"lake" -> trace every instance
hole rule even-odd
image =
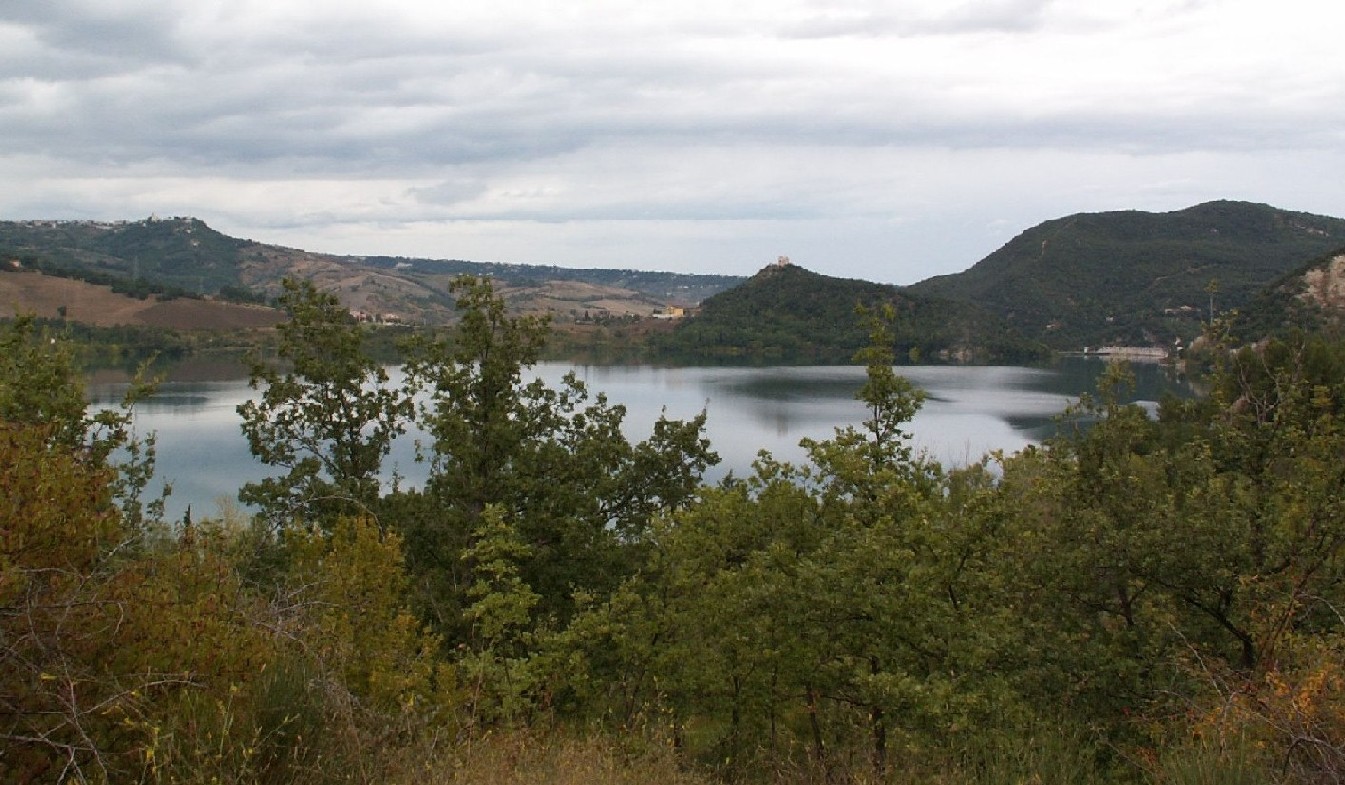
[[[605,392],[611,402],[626,405],[625,433],[634,441],[645,439],[661,412],[679,420],[707,411],[707,436],[723,461],[706,478],[715,481],[731,471],[740,476],[748,474],[759,450],[768,450],[779,459],[797,461],[804,456],[797,443],[805,437],[828,438],[838,426],[861,423],[867,412],[853,396],[866,377],[863,367],[831,366],[743,368],[713,367],[588,366],[542,362],[532,371],[554,385],[571,369],[594,393]],[[1049,368],[998,366],[906,366],[897,370],[928,394],[925,404],[911,425],[915,447],[946,465],[964,465],[993,450],[1016,451],[1050,436],[1058,414],[1083,393],[1091,392],[1105,363],[1094,358],[1066,358]],[[233,499],[241,485],[273,473],[253,460],[242,435],[236,407],[256,394],[243,378],[210,378],[213,374],[185,373],[182,379],[171,374],[154,396],[137,407],[136,426],[139,433],[158,433],[158,474],[173,485],[166,512],[170,519],[180,519],[190,505],[195,516],[214,514],[219,498]],[[1166,391],[1189,396],[1189,386],[1158,364],[1134,364],[1137,380],[1135,400],[1153,405]],[[400,438],[384,466],[389,478],[395,473],[414,486],[424,478],[426,467],[415,460],[415,433]],[[97,406],[119,401],[124,384],[94,382],[92,389]]]

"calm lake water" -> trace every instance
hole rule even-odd
[[[678,419],[690,418],[704,409],[708,412],[707,435],[723,461],[706,478],[714,481],[731,471],[740,476],[748,474],[759,450],[767,450],[782,460],[801,460],[800,439],[829,437],[837,426],[860,423],[867,413],[853,395],[865,379],[863,367],[664,368],[636,366],[581,366],[544,362],[533,371],[554,385],[572,369],[593,393],[605,392],[611,402],[626,405],[625,433],[632,441],[645,439],[661,412]],[[1083,393],[1092,391],[1104,363],[1097,359],[1067,358],[1051,368],[992,366],[906,366],[898,370],[927,393],[927,400],[911,426],[916,447],[947,466],[974,462],[991,450],[1015,451],[1052,435],[1056,416]],[[137,407],[137,431],[158,433],[158,474],[174,488],[168,502],[168,518],[180,519],[190,505],[194,515],[214,514],[219,498],[233,499],[241,485],[272,473],[250,456],[235,407],[255,394],[241,378],[211,379],[187,372],[187,378],[165,381],[155,396]],[[1136,364],[1136,400],[1155,403],[1167,391],[1186,396],[1190,389],[1160,366]],[[415,433],[400,438],[384,467],[390,479],[394,472],[413,486],[424,478],[426,467],[415,460]],[[123,385],[94,382],[93,389],[97,406],[118,401]]]

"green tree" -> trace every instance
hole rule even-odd
[[[295,557],[287,576],[287,586],[307,609],[306,628],[307,654],[383,719],[401,714],[419,714],[442,722],[451,703],[452,673],[438,657],[439,641],[425,631],[407,606],[408,582],[400,540],[367,518],[342,518],[326,533],[319,529],[293,530],[287,533]]]
[[[463,614],[470,627],[470,636],[460,666],[470,698],[473,724],[516,718],[526,709],[537,685],[536,671],[529,662],[536,636],[531,612],[541,598],[520,577],[519,564],[528,554],[528,548],[504,516],[501,508],[491,505],[484,510],[471,536],[472,544],[462,556],[475,580],[466,592],[469,603]]]
[[[696,504],[656,521],[648,560],[612,596],[591,604],[565,632],[566,659],[580,658],[585,667],[575,680],[593,716],[614,718],[626,733],[652,724],[667,731],[692,754],[738,775],[750,769],[764,747],[785,755],[806,730],[799,725],[802,688],[816,668],[814,628],[800,625],[813,601],[798,585],[801,562],[825,534],[816,499],[805,489],[795,469],[764,458],[754,476],[703,490]]]
[[[399,540],[367,519],[339,518],[328,530],[291,526],[269,538],[286,540],[288,560],[275,566],[263,591],[243,575],[257,527],[210,521],[174,525],[130,522],[118,497],[127,471],[118,451],[121,419],[109,415],[108,428],[85,414],[79,381],[66,346],[21,324],[0,330],[0,340],[22,364],[0,365],[0,573],[0,782],[206,782],[383,781],[402,762],[393,748],[416,743],[427,728],[441,733],[455,703],[453,670],[443,662],[437,641],[406,608],[407,586]]]
[[[752,477],[703,491],[699,502],[659,522],[648,563],[607,604],[594,607],[573,629],[589,636],[585,654],[598,672],[621,671],[610,659],[626,662],[619,695],[655,716],[670,715],[675,733],[698,753],[729,766],[729,774],[751,769],[763,754],[774,761],[805,749],[819,779],[860,750],[881,775],[894,745],[947,738],[950,727],[990,723],[1009,701],[996,668],[1001,662],[997,630],[1006,616],[995,608],[996,586],[985,575],[998,520],[990,474],[979,466],[951,476],[912,452],[904,426],[918,409],[921,394],[891,370],[890,313],[868,319],[873,347],[858,357],[868,365],[868,380],[858,393],[871,415],[861,428],[841,428],[833,439],[806,442],[811,463],[798,469],[762,456]],[[633,717],[632,707],[617,716]]]
[[[0,421],[13,424],[46,425],[51,429],[50,436],[56,444],[72,450],[83,446],[89,435],[90,425],[85,416],[86,401],[84,388],[76,367],[73,348],[65,338],[39,329],[32,317],[21,317],[0,328]],[[101,457],[105,457],[113,446],[97,447]]]
[[[167,486],[160,498],[147,500],[144,494],[155,471],[155,434],[137,436],[134,425],[134,404],[153,392],[154,385],[144,380],[143,367],[116,409],[103,408],[89,414],[83,373],[76,360],[75,348],[67,332],[54,332],[39,327],[33,317],[21,316],[0,326],[0,423],[40,427],[51,448],[79,452],[90,466],[115,469],[110,475],[111,490],[129,534],[162,516],[163,497],[172,491]]]
[[[353,320],[334,295],[320,292],[310,283],[286,279],[280,302],[291,318],[277,328],[283,371],[252,354],[250,384],[255,390],[264,385],[260,400],[251,400],[237,407],[252,454],[265,464],[288,469],[283,475],[244,485],[238,496],[243,502],[257,505],[273,528],[304,520],[330,526],[341,515],[365,515],[373,511],[380,497],[380,469],[395,437],[402,433],[414,409],[408,392],[389,386],[388,374],[366,353],[364,329]]]
[[[488,280],[463,277],[453,284],[461,319],[453,338],[423,342],[408,369],[409,377],[427,394],[419,415],[430,438],[430,474],[423,494],[407,493],[397,500],[412,572],[417,575],[429,616],[465,637],[462,614],[475,581],[473,562],[464,558],[487,507],[495,504],[527,550],[519,565],[521,579],[540,596],[534,613],[564,622],[573,610],[575,591],[609,592],[633,569],[652,514],[682,507],[694,498],[700,474],[717,459],[702,436],[704,414],[687,422],[660,419],[650,439],[631,445],[620,428],[626,412],[567,373],[558,389],[524,376],[536,361],[548,331],[544,318],[510,315]]]
[[[1139,406],[1122,404],[1115,390],[1127,382],[1124,367],[1110,370],[1097,397],[1086,398],[1074,413],[1079,427],[1043,449],[1029,450],[1005,462],[1000,503],[1010,509],[997,560],[1010,572],[1003,585],[1019,616],[1026,665],[1017,674],[1025,697],[1039,706],[1053,704],[1119,734],[1137,730],[1133,716],[1165,716],[1226,679],[1259,681],[1276,668],[1284,642],[1339,630],[1345,575],[1340,566],[1345,544],[1345,473],[1336,457],[1345,448],[1340,377],[1330,352],[1273,343],[1241,353],[1217,371],[1210,400],[1165,404],[1156,420]]]
[[[1178,480],[1184,466],[1159,452],[1156,425],[1139,406],[1122,403],[1122,395],[1131,378],[1126,366],[1113,366],[1104,376],[1097,396],[1087,396],[1069,413],[1076,427],[1044,449],[1031,449],[1006,461],[1000,490],[1004,504],[1015,510],[1002,539],[1006,591],[1020,610],[1022,643],[1028,656],[1019,687],[1038,706],[1049,700],[1076,717],[1094,717],[1102,725],[1144,708],[1154,686],[1172,675],[1170,655],[1178,637],[1171,597],[1162,590],[1156,567],[1167,537],[1179,536],[1189,525],[1176,514],[1169,480]],[[1190,556],[1185,546],[1176,556]]]
[[[926,395],[894,370],[892,327],[896,317],[893,307],[887,306],[876,314],[860,307],[858,314],[869,329],[869,345],[856,353],[855,360],[866,365],[866,381],[856,393],[856,398],[864,403],[869,415],[860,428],[839,428],[830,440],[806,440],[802,443],[820,474],[827,494],[839,500],[852,501],[858,496],[874,500],[878,488],[891,487],[897,480],[902,487],[916,488],[922,478],[937,478],[939,467],[913,456],[907,424],[915,417]]]

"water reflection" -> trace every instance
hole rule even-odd
[[[723,462],[708,477],[712,482],[727,474],[746,475],[761,449],[782,460],[799,461],[805,456],[797,444],[802,438],[827,439],[838,426],[861,423],[867,411],[853,396],[865,378],[860,367],[696,368],[660,368],[641,366],[578,366],[546,362],[535,369],[536,375],[555,385],[571,371],[595,393],[602,392],[627,409],[624,430],[632,440],[645,439],[660,414],[682,420],[707,411],[707,435]],[[1094,359],[1070,358],[1051,368],[923,366],[898,369],[929,396],[911,426],[916,448],[945,464],[963,465],[993,450],[1016,451],[1054,434],[1056,417],[1082,394],[1091,391],[1104,364]],[[160,474],[174,485],[168,515],[180,518],[189,504],[197,514],[214,512],[217,497],[234,498],[239,485],[266,477],[270,472],[251,458],[241,432],[236,407],[256,394],[242,377],[208,378],[197,369],[192,379],[169,378],[157,394],[137,407],[137,430],[158,433]],[[389,485],[395,474],[404,486],[422,483],[427,468],[416,460],[416,442],[424,435],[412,432],[397,441],[386,465]],[[1151,405],[1167,393],[1189,395],[1189,387],[1157,365],[1137,365],[1135,399]],[[103,382],[92,385],[99,406],[117,403],[126,385]],[[393,369],[394,384],[402,377]]]

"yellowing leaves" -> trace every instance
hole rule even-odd
[[[433,713],[452,705],[452,671],[438,666],[439,639],[424,631],[405,605],[407,579],[403,567],[400,541],[394,534],[380,532],[376,524],[366,518],[345,518],[336,523],[330,535],[316,529],[289,533],[296,557],[290,579],[301,591],[313,628],[308,637],[324,666],[335,671],[354,692],[386,708],[420,706]]]

